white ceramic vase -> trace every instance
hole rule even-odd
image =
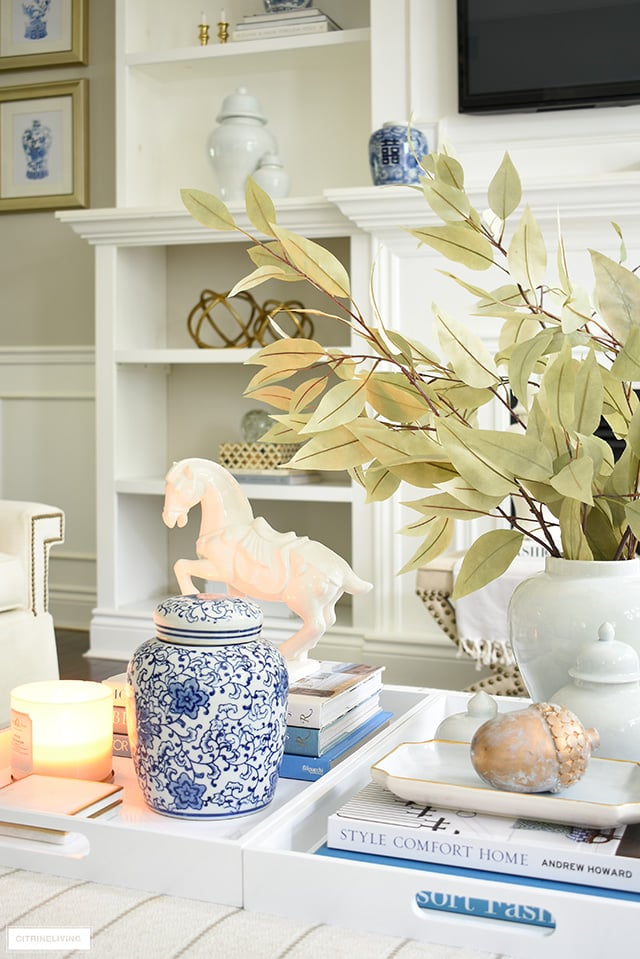
[[[533,701],[548,701],[554,692],[571,681],[569,671],[575,664],[582,648],[593,641],[604,621],[613,624],[617,640],[627,643],[640,653],[640,560],[636,558],[628,561],[577,561],[547,556],[544,570],[519,584],[513,592],[509,607],[509,633],[514,654],[525,684]]]
[[[246,178],[253,174],[265,154],[277,154],[277,142],[266,126],[267,121],[257,98],[251,95],[245,87],[239,87],[236,91],[225,98],[217,118],[218,124],[209,137],[208,150],[211,162],[218,181],[221,198],[227,202],[239,202],[244,201]]]

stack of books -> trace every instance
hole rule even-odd
[[[383,667],[330,661],[324,661],[316,671],[290,687],[288,699],[287,730],[284,755],[279,772],[282,778],[306,780],[317,780],[385,727],[390,721],[392,714],[380,708]],[[131,758],[125,703],[127,680],[125,672],[103,680],[113,689],[113,756]]]
[[[291,686],[288,697],[287,733],[284,756],[280,768],[280,776],[284,778],[310,780],[318,779],[380,731],[390,720],[391,714],[381,709],[380,700],[383,667],[330,661],[320,662],[320,668]]]
[[[428,805],[424,806],[400,799],[381,785],[370,783],[328,818],[326,847],[318,851],[322,854],[442,871],[447,869],[487,878],[487,873],[529,878],[640,894],[640,823],[601,829],[473,813]]]
[[[131,750],[127,724],[126,705],[127,674],[122,672],[102,681],[113,689],[113,755],[127,758],[131,758]]]
[[[341,29],[337,23],[330,17],[317,8],[306,9],[280,13],[268,13],[245,16],[237,22],[231,36],[232,41],[240,41],[322,33]]]

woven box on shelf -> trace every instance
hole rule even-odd
[[[287,463],[299,449],[299,444],[269,443],[254,442],[256,443],[220,443],[219,448],[219,463],[231,472],[276,470]]]

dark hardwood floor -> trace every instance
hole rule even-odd
[[[92,658],[84,655],[89,650],[89,636],[87,631],[55,628],[56,640],[61,679],[76,679],[100,681],[110,676],[126,670],[127,662],[119,660],[109,660]]]

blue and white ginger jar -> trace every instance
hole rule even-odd
[[[426,138],[422,132],[414,127],[408,128],[407,124],[388,122],[372,134],[369,140],[369,161],[373,185],[402,184],[417,184],[423,172],[419,164],[420,159],[429,152]]]
[[[250,601],[224,595],[199,594],[170,597],[158,606],[154,615],[157,635],[143,642],[134,653],[128,668],[128,681],[133,693],[128,699],[128,714],[134,769],[146,803],[157,813],[187,819],[210,819],[243,815],[266,807],[274,796],[286,735],[288,674],[284,658],[275,646],[261,639],[262,610]]]

